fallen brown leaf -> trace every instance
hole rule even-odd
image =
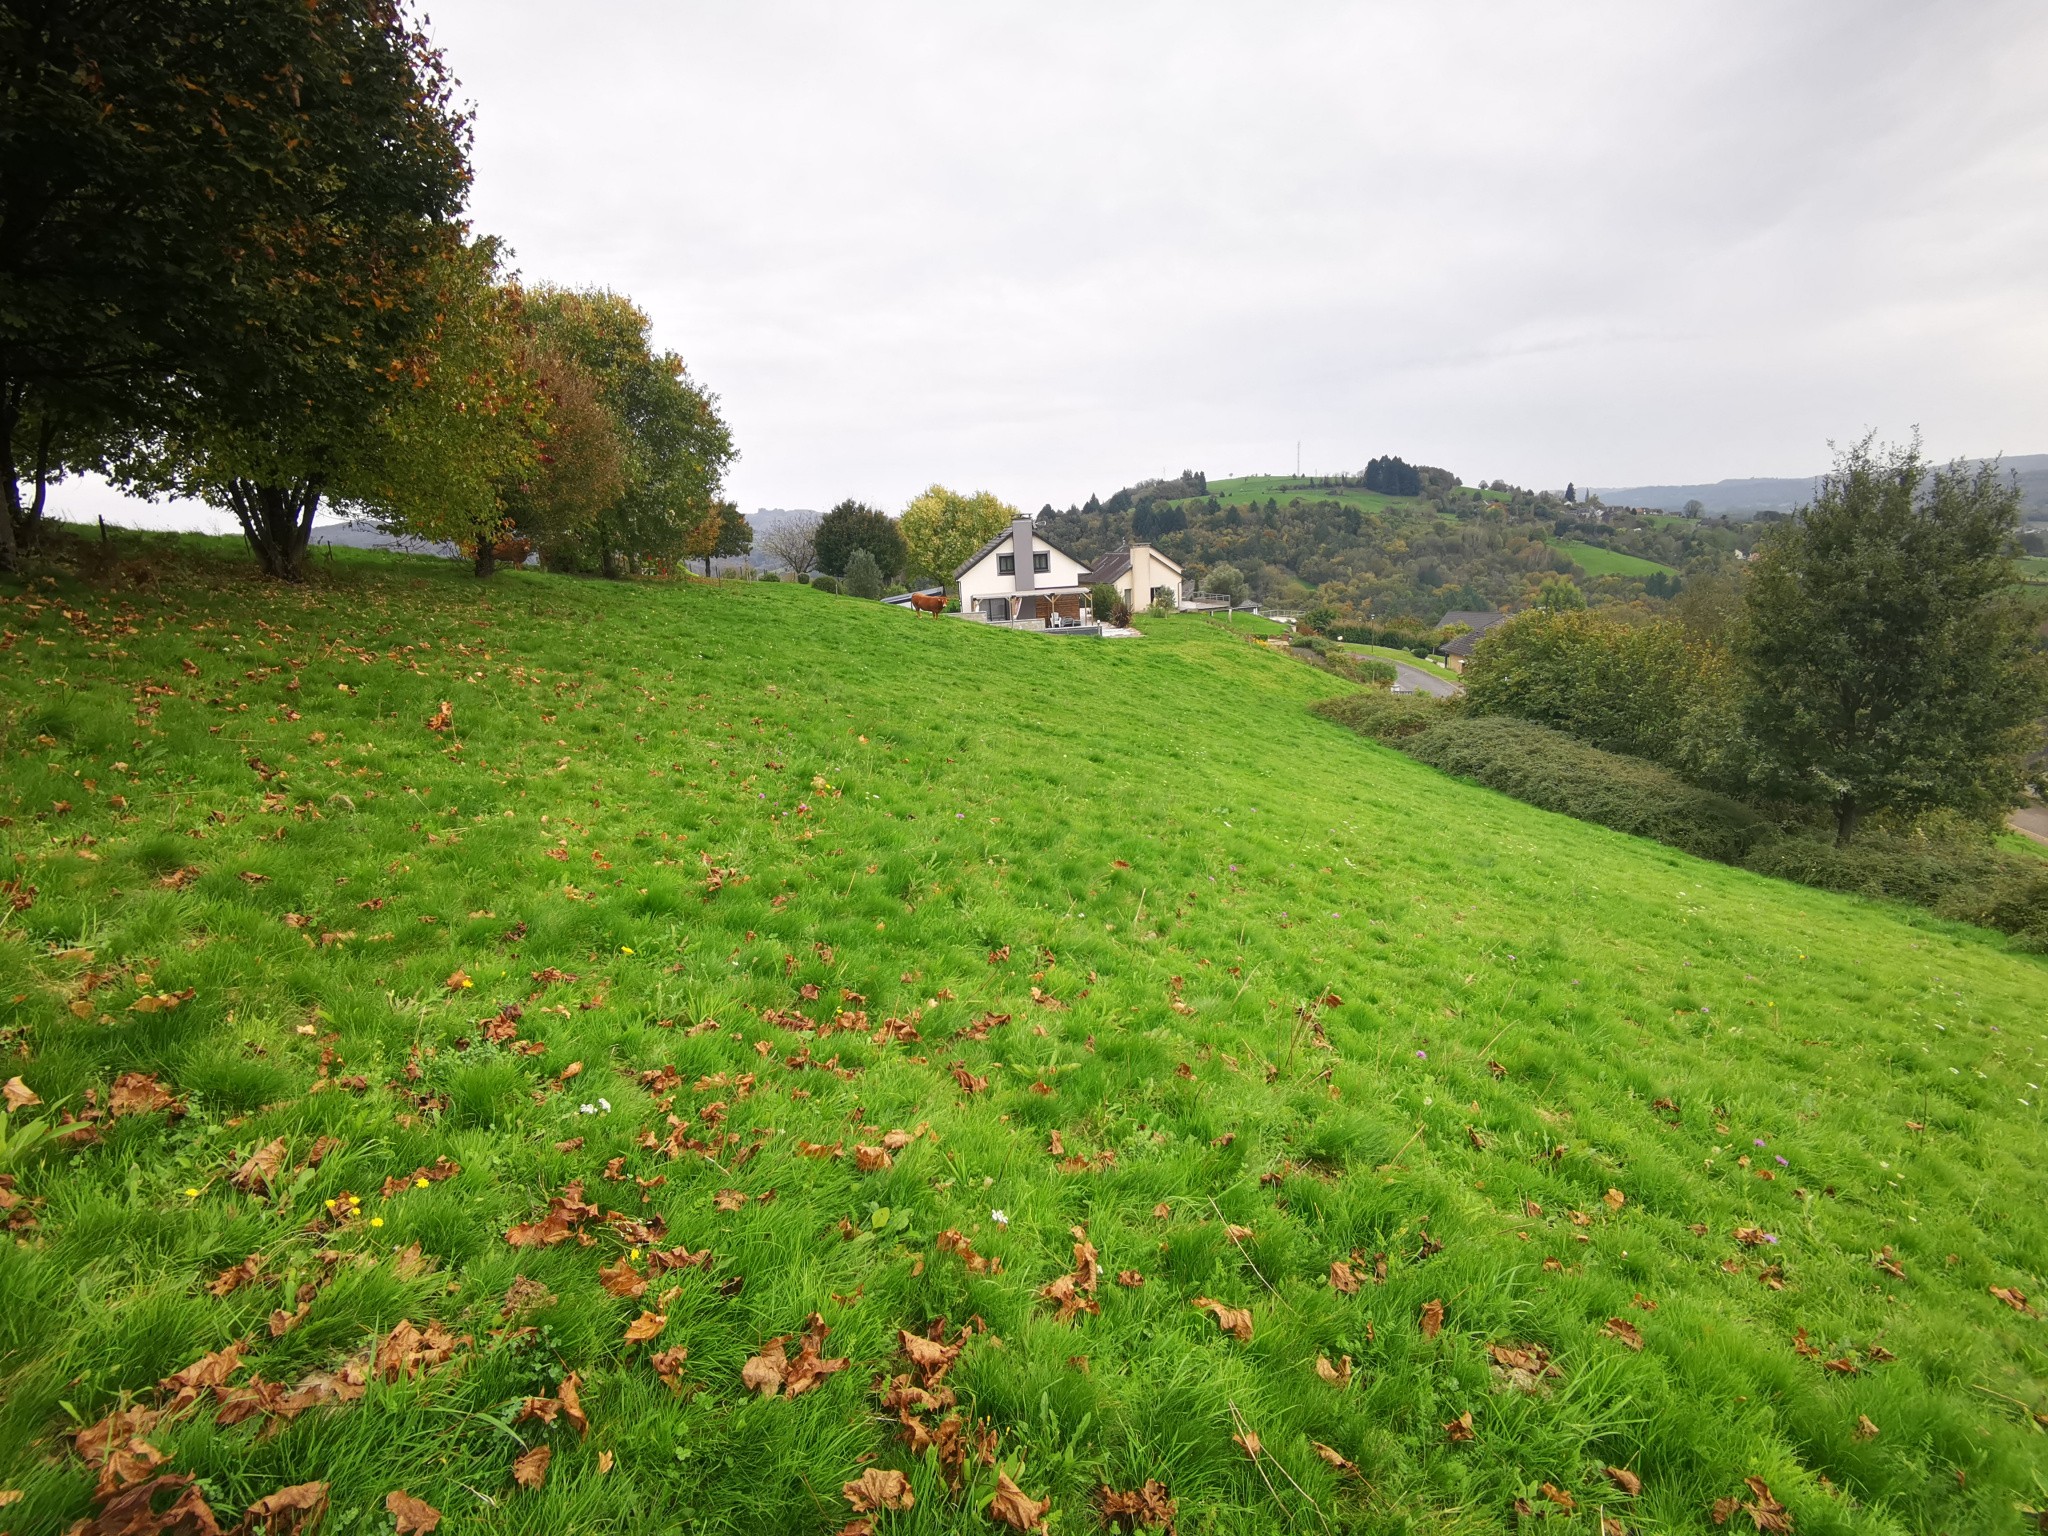
[[[1629,1469],[1611,1466],[1604,1469],[1607,1477],[1621,1493],[1630,1498],[1639,1496],[1642,1486],[1641,1478]]]
[[[666,1326],[666,1314],[643,1310],[637,1319],[627,1326],[623,1341],[630,1344],[644,1342],[658,1336]]]
[[[909,1481],[901,1471],[870,1467],[863,1471],[860,1478],[842,1483],[842,1494],[857,1515],[880,1510],[904,1511],[914,1507],[915,1500]]]
[[[1212,1298],[1198,1297],[1191,1303],[1194,1308],[1208,1311],[1214,1318],[1220,1328],[1242,1342],[1250,1342],[1253,1336],[1254,1318],[1249,1309],[1234,1308]]]
[[[436,1508],[402,1490],[395,1490],[386,1495],[385,1506],[396,1522],[394,1536],[431,1536],[438,1526],[442,1515]]]
[[[1456,1419],[1445,1424],[1444,1428],[1449,1442],[1454,1444],[1468,1442],[1475,1438],[1475,1428],[1473,1414],[1469,1411],[1463,1413]]]
[[[1312,1440],[1311,1445],[1321,1460],[1339,1472],[1354,1475],[1360,1473],[1357,1465],[1328,1445]]]
[[[1879,1427],[1868,1417],[1864,1415],[1859,1415],[1853,1434],[1854,1438],[1865,1441],[1876,1438],[1880,1433]]]
[[[1177,1501],[1170,1497],[1165,1486],[1149,1478],[1140,1489],[1120,1492],[1104,1485],[1098,1489],[1097,1503],[1104,1519],[1126,1533],[1142,1529],[1161,1529],[1172,1533],[1178,1514]]]
[[[16,1075],[9,1078],[0,1089],[0,1096],[4,1096],[5,1110],[10,1114],[18,1109],[37,1106],[43,1102],[39,1095],[29,1088],[20,1076]]]
[[[1444,1305],[1440,1299],[1433,1299],[1423,1306],[1419,1319],[1419,1326],[1422,1336],[1426,1338],[1434,1338],[1440,1333],[1444,1315]]]
[[[997,1489],[987,1509],[988,1517],[996,1523],[1018,1530],[1040,1529],[1051,1506],[1051,1500],[1034,1501],[1005,1473],[998,1470]]]
[[[258,1149],[237,1168],[229,1181],[237,1188],[249,1193],[271,1193],[275,1191],[280,1172],[287,1160],[287,1144],[283,1138],[277,1138]]]
[[[513,1461],[512,1469],[514,1479],[520,1486],[536,1491],[544,1485],[552,1455],[552,1449],[546,1445],[539,1445],[526,1450]]]
[[[1606,1334],[1619,1340],[1632,1350],[1639,1352],[1644,1348],[1644,1341],[1638,1328],[1627,1320],[1616,1317],[1610,1319],[1603,1329]]]
[[[243,1532],[260,1531],[278,1536],[316,1525],[328,1508],[328,1483],[316,1481],[286,1487],[256,1500],[248,1509],[239,1530]]]
[[[1326,1356],[1318,1354],[1315,1364],[1316,1373],[1325,1381],[1340,1387],[1348,1387],[1353,1375],[1353,1363],[1349,1354],[1341,1356],[1341,1365],[1333,1365]]]
[[[1331,1262],[1329,1270],[1329,1281],[1332,1287],[1340,1293],[1349,1295],[1358,1293],[1362,1284],[1361,1279],[1345,1260],[1336,1260]]]

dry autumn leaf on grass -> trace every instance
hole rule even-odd
[[[865,1514],[880,1510],[901,1511],[912,1509],[916,1501],[907,1477],[900,1470],[872,1468],[865,1469],[858,1479],[842,1483],[842,1494],[856,1514]]]
[[[281,1536],[317,1525],[327,1509],[329,1494],[328,1483],[316,1481],[290,1486],[260,1498],[249,1506],[240,1530],[265,1536]]]
[[[1619,1340],[1631,1350],[1640,1352],[1644,1347],[1644,1341],[1638,1328],[1627,1320],[1617,1317],[1609,1319],[1602,1332]]]
[[[1194,1308],[1207,1311],[1212,1315],[1220,1328],[1241,1342],[1250,1342],[1253,1336],[1254,1317],[1249,1309],[1231,1307],[1219,1301],[1206,1297],[1198,1297],[1191,1304]]]
[[[1352,1379],[1353,1371],[1353,1360],[1348,1354],[1341,1356],[1341,1364],[1333,1365],[1326,1355],[1318,1354],[1315,1363],[1315,1369],[1319,1377],[1327,1382],[1340,1387],[1348,1387]]]
[[[1620,1467],[1610,1466],[1604,1469],[1605,1475],[1623,1495],[1633,1498],[1641,1494],[1642,1482],[1639,1476],[1631,1470]]]
[[[552,1457],[552,1449],[545,1444],[529,1448],[513,1460],[512,1475],[519,1486],[532,1490],[538,1490],[544,1485]]]
[[[1444,1303],[1439,1299],[1432,1299],[1423,1306],[1418,1320],[1420,1332],[1424,1338],[1434,1338],[1440,1333],[1444,1316]]]
[[[1362,1280],[1345,1260],[1335,1260],[1330,1263],[1329,1280],[1332,1288],[1343,1294],[1357,1294],[1361,1288]]]
[[[645,1342],[659,1335],[666,1326],[667,1318],[665,1314],[644,1310],[625,1330],[624,1341],[629,1344]]]
[[[851,1362],[846,1358],[830,1359],[822,1358],[822,1343],[830,1329],[815,1311],[807,1320],[797,1356],[789,1359],[786,1348],[791,1336],[780,1336],[766,1343],[760,1353],[746,1360],[741,1373],[742,1385],[764,1397],[786,1396],[793,1398],[819,1385],[826,1376],[845,1369]]]
[[[1051,1506],[1051,1500],[1033,1500],[1005,1473],[998,1470],[996,1491],[987,1509],[988,1518],[997,1524],[1024,1531],[1040,1529]]]
[[[386,1495],[385,1506],[395,1521],[394,1536],[431,1536],[438,1526],[441,1518],[440,1510],[403,1490],[395,1490]]]
[[[0,1090],[0,1095],[4,1095],[5,1111],[10,1114],[19,1109],[37,1106],[43,1102],[39,1095],[29,1088],[20,1076],[16,1075],[9,1078]]]

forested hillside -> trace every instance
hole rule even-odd
[[[1366,488],[1367,476],[1253,477],[1211,482],[1193,470],[1172,481],[1149,481],[1063,511],[1042,508],[1038,525],[1053,542],[1087,560],[1131,538],[1154,541],[1198,578],[1225,563],[1245,574],[1255,600],[1277,606],[1331,605],[1344,618],[1433,622],[1446,610],[1496,610],[1527,605],[1548,578],[1573,577],[1589,603],[1657,602],[1674,594],[1684,571],[1696,565],[1717,566],[1753,542],[1754,531],[1739,525],[1581,505],[1496,482],[1487,488],[1461,486],[1451,471],[1393,462],[1421,488],[1410,496]],[[1599,551],[1616,551],[1664,568],[1665,575],[1600,558]]]

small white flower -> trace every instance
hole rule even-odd
[[[579,1106],[579,1113],[587,1115],[593,1115],[597,1113],[596,1107],[588,1102]]]
[[[993,1209],[990,1213],[990,1220],[999,1227],[1008,1227],[1008,1217],[1002,1209]]]
[[[609,1113],[612,1107],[607,1099],[601,1097],[598,1102],[603,1112]]]

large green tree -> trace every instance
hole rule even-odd
[[[120,466],[143,486],[187,490],[234,509],[267,572],[298,576],[314,510],[326,493],[358,490],[363,428],[392,404],[431,321],[434,260],[461,239],[456,222],[467,187],[467,122],[449,106],[450,83],[439,56],[391,0],[191,0],[82,4],[52,0],[0,8],[0,233],[0,441],[12,448],[22,413],[92,422],[123,442]],[[10,514],[20,506],[13,463],[4,476]],[[0,539],[0,564],[12,557],[12,517]]]
[[[965,495],[934,483],[910,502],[899,521],[912,578],[952,584],[958,567],[980,547],[1022,514],[986,490]]]
[[[449,540],[473,551],[476,574],[486,578],[494,571],[496,542],[516,524],[509,507],[518,488],[541,477],[543,444],[556,435],[548,416],[551,399],[522,325],[521,294],[500,282],[495,245],[481,240],[449,252],[443,262],[422,355],[408,371],[404,387],[372,424],[361,451],[363,484],[359,497],[388,526],[431,540]]]
[[[834,506],[819,523],[815,537],[815,557],[818,569],[838,578],[844,576],[854,551],[864,548],[873,558],[885,582],[904,572],[908,558],[903,535],[894,518],[857,500],[847,499]]]
[[[714,513],[725,470],[735,456],[728,429],[716,410],[716,398],[695,384],[678,354],[653,350],[649,317],[624,297],[607,292],[540,288],[527,294],[527,307],[538,343],[548,351],[572,360],[596,380],[601,402],[619,426],[623,488],[584,528],[554,532],[543,546],[543,557],[556,568],[596,570],[609,577],[625,576],[642,562],[663,562],[698,556],[690,538]]]
[[[1926,466],[1917,445],[1879,447],[1868,437],[1842,453],[1814,501],[1763,539],[1746,575],[1736,646],[1747,675],[1744,721],[1770,769],[1770,790],[1827,806],[1844,845],[1870,813],[1948,807],[1974,814],[1996,814],[2015,801],[2026,755],[2040,741],[2038,718],[2048,701],[2048,676],[2028,618],[2015,599],[2011,547],[2021,517],[2018,484],[1991,465]]]

